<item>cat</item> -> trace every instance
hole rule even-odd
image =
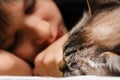
[[[60,65],[60,69],[63,73],[64,76],[71,76],[88,75],[107,76],[120,76],[120,0],[89,0],[89,7],[91,10],[89,11],[89,15],[87,12],[84,12],[83,17],[76,25],[71,31],[69,35],[68,39],[65,43],[65,44],[63,48],[63,60]],[[90,15],[91,12],[92,15]],[[93,2],[90,2],[91,1]]]

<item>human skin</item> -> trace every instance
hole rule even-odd
[[[36,2],[32,9],[27,13],[26,14],[26,10],[31,4],[31,3],[26,1],[26,5],[25,3],[24,0],[12,0],[14,1],[10,3],[13,5],[9,5],[8,4],[9,8],[8,10],[6,6],[6,8],[7,12],[11,15],[8,17],[10,17],[12,22],[5,31],[7,35],[2,39],[5,41],[3,46],[1,43],[0,47],[2,50],[6,50],[9,52],[14,54],[13,58],[11,59],[16,60],[14,59],[18,58],[13,66],[15,67],[15,65],[20,64],[26,64],[21,66],[24,67],[27,69],[26,65],[28,65],[28,63],[35,63],[34,71],[34,75],[45,76],[60,76],[62,75],[58,69],[58,64],[62,59],[62,46],[66,39],[66,36],[62,36],[64,35],[63,31],[61,27],[64,27],[63,21],[60,13],[56,6],[53,2],[52,0],[35,0]],[[19,71],[17,72],[15,68],[14,70],[14,74],[18,74],[19,76]],[[31,68],[29,66],[28,72],[31,72]],[[25,74],[23,75],[32,75],[32,73],[28,74],[29,73]],[[50,71],[54,71],[53,73]],[[19,66],[18,70],[20,68]],[[3,35],[2,33],[1,35]],[[11,67],[10,69],[12,69]],[[47,71],[47,75],[46,73]],[[9,75],[11,75],[10,73]],[[49,58],[51,59],[48,59]]]
[[[45,75],[50,76],[59,76],[57,77],[62,76],[63,76],[62,72],[59,71],[59,67],[60,61],[64,58],[61,56],[63,56],[62,52],[63,54],[63,47],[64,43],[68,37],[68,34],[67,34],[65,35],[58,40],[53,44],[52,44],[47,48],[43,51],[38,54],[35,60],[35,64],[34,73],[36,75],[47,76]]]
[[[3,50],[0,50],[0,75],[10,75],[14,76],[12,75],[16,76],[20,75],[18,76],[25,76],[23,75],[30,76],[32,75],[32,71],[29,65],[24,61],[18,57],[17,57],[11,53]]]

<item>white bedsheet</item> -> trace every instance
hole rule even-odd
[[[107,77],[93,76],[83,76],[69,77],[64,77],[66,78],[58,77],[34,77],[30,76],[32,77],[25,76],[19,77],[21,76],[0,76],[0,80],[120,80],[120,77]]]

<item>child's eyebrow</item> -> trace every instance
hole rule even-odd
[[[23,5],[24,3],[24,10],[26,10],[28,8],[29,4],[30,4],[34,1],[30,0],[24,0]]]
[[[23,5],[24,3],[24,9],[26,9],[26,7],[28,4],[29,0],[24,0]]]

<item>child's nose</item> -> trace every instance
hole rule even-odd
[[[30,16],[32,17],[27,17],[25,20],[25,25],[30,27],[31,28],[35,28],[38,27],[36,28],[45,27],[49,27],[50,25],[48,21],[43,19],[36,16]]]

